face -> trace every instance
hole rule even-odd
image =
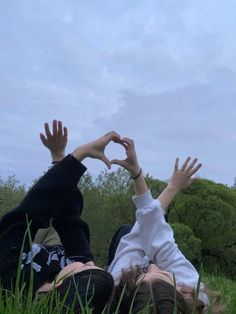
[[[148,268],[148,272],[140,276],[137,282],[138,285],[141,281],[147,282],[150,284],[157,280],[161,280],[166,282],[174,287],[174,282],[173,275],[169,272],[160,270],[155,264],[150,264]],[[182,294],[185,299],[185,300],[194,298],[193,297],[193,293],[194,289],[189,287],[178,287],[177,285],[176,290],[177,290]]]
[[[141,280],[147,282],[151,284],[153,281],[160,280],[164,281],[174,286],[174,284],[173,275],[169,272],[163,271],[158,268],[155,264],[150,264],[148,268],[148,272],[140,276],[137,283],[139,283]]]
[[[88,263],[75,262],[64,267],[58,274],[54,283],[47,283],[40,287],[37,291],[39,293],[47,292],[51,290],[52,290],[53,287],[59,287],[62,283],[63,279],[69,276],[74,275],[78,273],[82,272],[86,270],[93,269],[103,269],[96,266],[95,265],[92,261],[86,262]]]

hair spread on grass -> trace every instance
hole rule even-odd
[[[137,286],[137,281],[143,273],[143,270],[139,267],[133,267],[129,270],[124,270],[121,276],[119,285],[115,289],[112,302],[111,309],[112,312],[123,314],[128,313],[141,313],[144,308],[146,313],[155,314],[174,314],[172,313],[181,314],[190,314],[194,313],[196,314],[207,313],[208,311],[202,301],[198,299],[195,302],[195,290],[190,288],[189,289],[188,298],[185,298],[184,293],[180,293],[175,287],[161,280],[157,280],[151,283],[151,284],[141,280]],[[215,314],[221,314],[225,313],[225,308],[221,302],[221,294],[207,289],[206,290],[207,295],[213,300],[210,306],[210,313]],[[185,286],[183,289],[187,289]]]

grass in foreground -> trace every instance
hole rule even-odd
[[[30,292],[27,298],[22,295],[22,291],[18,290],[14,295],[8,294],[4,303],[3,297],[2,290],[0,290],[0,314],[57,314],[62,313],[63,306],[63,301],[61,302],[58,301],[56,294],[45,295],[41,298],[36,301],[31,301]],[[214,291],[216,290],[222,292],[222,300],[225,305],[226,303],[226,314],[236,314],[236,281],[232,281],[224,277],[210,275],[206,273],[202,273],[202,280],[206,283],[207,287]],[[87,306],[80,312],[83,314],[92,314],[92,310]],[[145,309],[139,314],[147,314],[149,310]],[[73,312],[69,309],[63,313],[72,314]],[[209,314],[211,313],[209,310]]]
[[[215,290],[220,291],[222,295],[222,301],[226,306],[226,314],[235,314],[236,312],[236,280],[232,281],[222,276],[216,276],[205,273],[203,273],[202,276],[206,286],[214,291]]]

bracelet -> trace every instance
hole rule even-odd
[[[140,176],[142,172],[142,168],[140,168],[140,170],[138,174],[139,175],[137,175],[133,177],[131,175],[131,179],[135,180]]]
[[[59,163],[61,161],[52,161],[51,164],[53,165]]]

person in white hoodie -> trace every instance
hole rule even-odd
[[[149,302],[150,309],[150,313],[173,313],[176,306],[176,313],[192,313],[194,307],[196,313],[201,313],[206,312],[209,304],[209,300],[203,283],[200,283],[199,292],[197,297],[195,297],[199,279],[199,274],[192,264],[188,261],[179,249],[175,241],[172,229],[165,219],[164,215],[166,209],[179,191],[191,185],[196,180],[192,176],[197,172],[202,165],[195,159],[187,158],[181,167],[179,167],[179,158],[176,159],[173,173],[167,186],[157,199],[153,198],[140,168],[136,154],[133,140],[125,138],[119,142],[124,146],[127,156],[125,160],[112,159],[111,164],[117,164],[129,171],[134,182],[135,194],[133,201],[136,207],[136,222],[128,234],[124,235],[119,239],[119,235],[123,233],[121,228],[113,240],[113,244],[119,242],[117,248],[111,248],[111,251],[115,251],[115,255],[108,268],[108,270],[112,275],[115,280],[116,290],[114,294],[114,299],[113,306],[117,307],[118,302],[120,307],[120,313],[137,313],[145,307]],[[221,313],[220,305],[216,303],[215,310],[212,307],[212,313]],[[120,302],[120,295],[124,295]]]

